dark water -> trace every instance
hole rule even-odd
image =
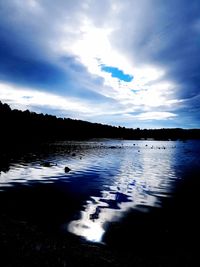
[[[17,155],[10,155],[2,154],[0,160],[0,191],[1,213],[18,220],[22,220],[37,224],[43,229],[52,231],[69,232],[94,242],[129,242],[140,241],[147,237],[151,239],[162,237],[169,231],[168,239],[172,235],[176,235],[180,239],[182,235],[189,236],[195,234],[188,229],[197,227],[197,218],[200,164],[200,142],[190,140],[185,142],[179,141],[137,141],[102,140],[98,141],[70,142],[62,142],[49,144],[46,149]],[[66,166],[72,170],[67,173],[63,170]]]

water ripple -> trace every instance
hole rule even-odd
[[[162,198],[170,197],[172,193],[176,181],[180,178],[179,171],[186,163],[200,165],[196,158],[199,152],[199,145],[193,142],[187,143],[168,141],[141,141],[103,140],[99,141],[75,142],[59,142],[51,145],[51,151],[46,154],[33,154],[26,158],[21,158],[16,162],[12,162],[0,171],[0,189],[18,184],[37,183],[51,184],[57,181],[64,182],[67,190],[72,192],[71,203],[75,202],[77,197],[81,198],[83,204],[81,210],[74,210],[77,215],[75,219],[65,223],[66,227],[70,232],[94,242],[101,242],[108,223],[120,220],[131,209],[138,209],[146,212],[151,207],[160,207]],[[71,169],[67,174],[64,170],[66,166]]]

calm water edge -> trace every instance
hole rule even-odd
[[[194,194],[186,189],[196,187],[195,180],[200,172],[200,141],[195,140],[181,141],[135,141],[113,140],[90,140],[90,141],[50,143],[45,151],[37,151],[26,153],[22,155],[8,155],[2,154],[0,160],[0,191],[1,213],[8,214],[13,218],[33,222],[50,231],[70,232],[89,241],[107,243],[116,233],[121,239],[131,229],[137,232],[137,228],[143,232],[141,224],[149,216],[165,209],[166,218],[168,218],[168,209],[171,209],[170,203],[177,205],[181,215],[186,212],[192,221],[192,216],[187,209],[196,204],[193,198],[198,188],[194,188]],[[178,194],[181,195],[180,200],[173,202]],[[186,184],[180,193],[179,185]],[[176,215],[176,210],[173,211],[172,216]],[[65,166],[71,169],[65,171]]]

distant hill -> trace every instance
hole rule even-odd
[[[151,138],[159,140],[196,139],[200,139],[200,129],[182,129],[178,128],[170,129],[131,129],[123,127],[117,127],[96,123],[91,123],[86,121],[70,119],[71,118],[58,118],[55,116],[44,114],[38,114],[34,112],[17,110],[16,109],[12,110],[9,105],[0,101],[0,144],[9,143],[32,143],[40,141],[61,140],[80,140],[94,138],[107,138],[138,139],[146,139]]]

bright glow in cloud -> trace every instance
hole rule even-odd
[[[74,39],[74,43],[69,47],[69,43],[60,47],[65,51],[73,53],[88,70],[92,74],[102,77],[104,80],[104,85],[101,89],[101,93],[106,97],[110,97],[116,100],[121,104],[124,105],[124,112],[138,110],[140,108],[148,110],[151,108],[161,106],[169,99],[168,95],[172,85],[168,82],[159,82],[152,85],[148,85],[152,82],[160,79],[165,74],[164,70],[151,66],[146,65],[137,67],[124,56],[113,48],[109,37],[114,29],[110,28],[96,28],[92,23],[87,20],[85,20],[80,32],[81,36],[78,40]],[[102,68],[102,66],[112,66],[121,70],[127,74],[135,78],[131,81],[127,82],[116,77],[113,77],[111,73],[105,72]],[[92,89],[96,91],[96,88]]]
[[[199,62],[195,59],[199,52],[199,26],[198,1],[192,1],[189,8],[186,0],[181,1],[177,4],[172,0],[158,3],[156,9],[153,0],[129,1],[98,1],[82,0],[71,1],[35,0],[19,1],[6,0],[4,4],[0,4],[1,13],[0,20],[1,27],[0,38],[0,81],[4,86],[1,91],[7,90],[5,85],[13,84],[13,94],[5,95],[0,99],[10,102],[15,102],[15,106],[20,108],[26,105],[26,108],[45,107],[45,112],[53,113],[62,116],[66,114],[63,110],[74,117],[98,122],[118,124],[133,127],[140,127],[140,114],[155,114],[161,112],[179,114],[183,121],[188,122],[194,117],[193,125],[199,125],[199,106],[195,99],[199,92]],[[121,71],[125,76],[115,75],[111,72],[103,71],[102,66]],[[28,97],[18,96],[23,90],[27,91]],[[179,124],[174,115],[173,125]],[[149,123],[148,117],[144,116],[143,121]],[[161,124],[163,116],[159,116]],[[31,90],[34,95],[29,96]],[[185,37],[185,32],[190,38]],[[129,77],[135,77],[132,81]],[[166,125],[166,119],[162,122]],[[95,99],[96,103],[92,103]]]
[[[150,66],[137,67],[134,63],[129,61],[126,57],[121,54],[115,49],[113,47],[109,37],[114,29],[108,28],[98,28],[96,27],[86,20],[83,24],[84,24],[81,29],[82,34],[80,39],[74,41],[74,43],[70,47],[68,46],[63,47],[66,52],[69,52],[69,50],[80,59],[81,63],[85,65],[90,73],[101,76],[105,81],[105,85],[111,86],[114,89],[118,91],[127,86],[131,89],[132,87],[137,88],[144,86],[147,82],[153,81],[159,78],[164,74],[163,70]],[[117,68],[121,70],[125,73],[134,76],[133,83],[121,81],[120,83],[118,78],[112,77],[112,75],[102,70],[102,64],[105,66],[111,66]]]

